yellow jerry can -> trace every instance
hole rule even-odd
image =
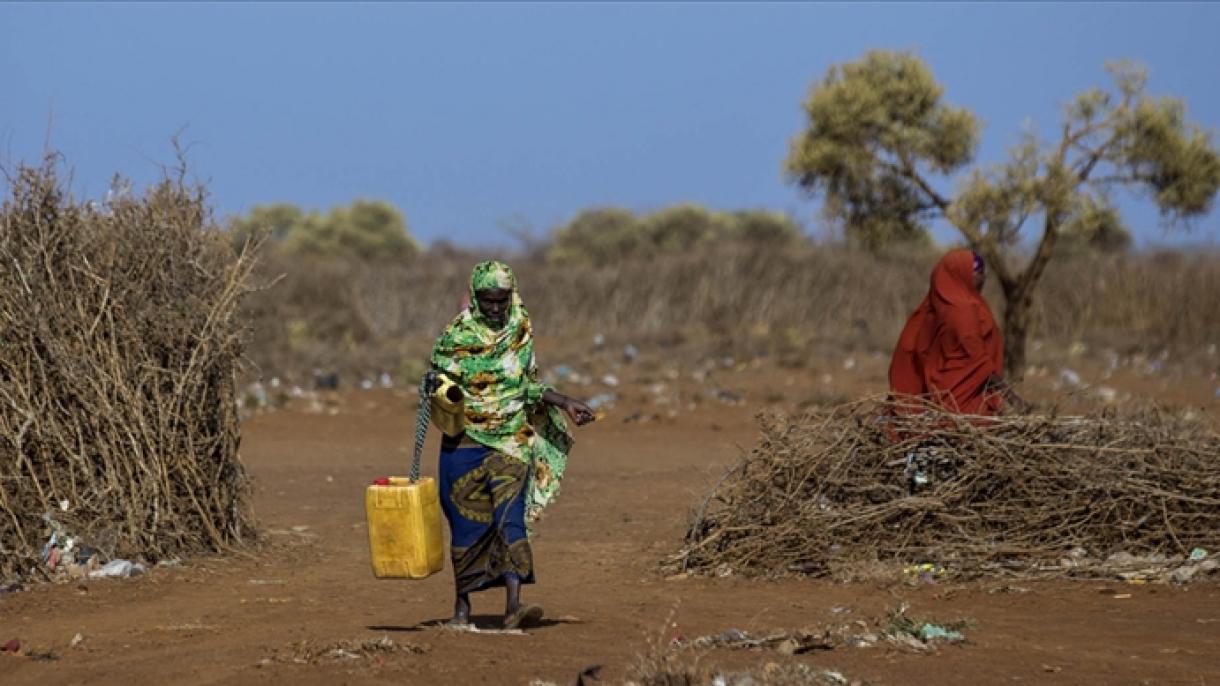
[[[464,395],[462,389],[447,376],[439,373],[437,387],[430,395],[430,413],[432,423],[443,433],[448,436],[459,436],[464,430],[465,417],[464,412]]]
[[[391,477],[377,481],[366,488],[366,510],[372,566],[376,578],[422,579],[442,570],[444,566],[440,504],[437,483],[433,478],[421,478],[414,482],[404,477]]]

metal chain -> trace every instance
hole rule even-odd
[[[435,371],[428,371],[423,375],[419,389],[419,404],[417,412],[414,453],[410,474],[410,480],[413,484],[420,478],[421,459],[430,421],[431,405],[431,396],[436,386],[437,376]]]

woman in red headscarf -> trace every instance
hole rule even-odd
[[[981,293],[985,278],[985,264],[980,256],[968,249],[952,250],[942,258],[933,270],[928,294],[907,321],[894,352],[889,373],[891,391],[894,395],[919,397],[955,412],[973,415],[993,416],[999,413],[1005,400],[1022,410],[1028,407],[1003,380],[1003,340],[990,308]]]

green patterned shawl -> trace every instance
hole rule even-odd
[[[557,496],[572,441],[561,411],[541,401],[548,387],[539,383],[529,316],[520,298],[515,277],[510,268],[499,261],[479,263],[473,270],[470,286],[470,305],[452,321],[436,341],[432,354],[432,366],[452,378],[464,391],[465,433],[474,441],[529,464],[531,477],[526,496],[527,522],[536,521],[544,508]],[[495,288],[512,291],[506,324],[498,330],[491,328],[478,308],[476,292]]]

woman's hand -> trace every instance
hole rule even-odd
[[[594,411],[589,406],[582,402],[552,390],[547,390],[543,396],[544,402],[559,408],[578,426],[582,426],[591,422],[596,418]]]
[[[578,400],[569,397],[565,397],[566,402],[562,407],[565,413],[578,426],[583,426],[593,421],[596,417],[594,411],[586,404]]]

